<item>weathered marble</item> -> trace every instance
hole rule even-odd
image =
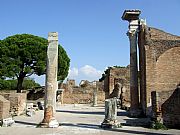
[[[45,98],[44,113],[44,118],[42,122],[42,125],[45,127],[58,127],[59,125],[59,124],[55,118],[55,113],[56,109],[55,108],[56,104],[56,100],[57,82],[57,78],[58,60],[58,33],[56,32],[50,32],[48,35],[48,44],[47,55],[46,80]]]

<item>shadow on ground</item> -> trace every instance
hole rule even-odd
[[[101,127],[100,125],[92,124],[76,123],[78,124],[66,123],[61,123],[60,126],[73,127],[82,128],[93,129],[103,131],[119,132],[120,134],[123,133],[121,134],[126,133],[132,134],[147,135],[171,135],[171,134],[155,133],[143,131],[135,131],[131,130],[123,129],[123,127],[121,128],[109,129],[105,129],[101,128]]]
[[[61,110],[56,110],[56,112],[61,112],[68,113],[81,114],[87,114],[92,115],[90,114],[95,115],[104,115],[104,112],[94,112],[80,111],[75,111]]]
[[[128,119],[128,118],[123,120],[125,120],[125,123],[122,123],[123,126],[127,126],[140,127],[149,128],[150,126],[150,118],[130,118]]]
[[[28,125],[37,126],[39,124],[37,123],[28,122],[22,121],[17,121],[16,119],[15,123],[19,124]]]
[[[56,110],[56,112],[70,113],[77,114],[87,114],[92,115],[90,114],[95,115],[105,115],[105,112],[103,111],[99,112],[101,111],[96,112],[98,111],[94,112],[84,111],[75,111],[69,110],[71,111],[67,110]],[[129,114],[126,112],[117,112],[117,116],[126,116]]]

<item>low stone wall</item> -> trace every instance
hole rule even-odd
[[[6,99],[10,101],[10,114],[13,115],[19,115],[25,113],[26,105],[27,94],[25,93],[0,93],[0,95],[1,95]]]

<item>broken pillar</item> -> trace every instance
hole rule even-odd
[[[105,102],[105,118],[103,122],[101,123],[101,127],[104,128],[118,128],[122,126],[120,124],[117,120],[117,98],[109,98],[111,99],[106,99]]]
[[[97,106],[97,96],[98,88],[96,88],[98,87],[94,88],[93,93],[93,107]]]
[[[162,114],[161,106],[160,101],[160,97],[158,92],[154,91],[152,91],[151,94],[152,108],[152,119],[153,121],[157,121],[161,123],[163,123]]]
[[[141,111],[139,109],[139,100],[138,83],[138,76],[137,59],[137,35],[139,27],[139,16],[141,12],[140,10],[125,10],[122,17],[123,20],[127,20],[129,23],[129,32],[128,30],[127,34],[129,38],[130,44],[130,100],[131,98],[130,114],[131,116],[136,117],[140,115]]]
[[[56,104],[56,100],[57,82],[57,78],[58,60],[58,33],[56,32],[50,32],[48,35],[48,42],[47,55],[46,72],[45,96],[44,109],[44,118],[41,124],[43,128],[44,127],[58,127],[59,125],[59,124],[55,118],[55,116],[56,108],[55,110]]]
[[[64,89],[59,89],[58,88],[57,93],[56,97],[57,95],[56,101],[60,103],[61,104],[63,104],[63,95]]]

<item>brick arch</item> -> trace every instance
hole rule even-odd
[[[156,63],[156,74],[155,89],[158,91],[166,91],[175,89],[178,83],[180,83],[180,47],[174,47],[164,52],[158,59]]]

